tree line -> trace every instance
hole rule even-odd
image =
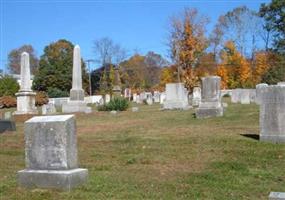
[[[134,91],[151,90],[163,90],[167,82],[184,82],[187,88],[191,91],[193,87],[198,85],[201,77],[209,75],[219,75],[222,79],[222,88],[250,88],[261,82],[274,84],[285,79],[285,29],[285,0],[273,0],[267,4],[261,4],[258,13],[244,6],[238,7],[220,16],[212,31],[207,34],[206,29],[209,22],[208,17],[200,13],[194,8],[187,8],[170,17],[167,41],[167,47],[169,51],[168,60],[156,53],[151,51],[144,55],[137,53],[128,56],[128,51],[111,39],[106,37],[94,41],[94,61],[99,65],[98,69],[88,72],[84,61],[82,59],[83,81],[84,91],[89,92],[88,87],[89,83],[88,74],[90,72],[92,93],[111,94],[114,83],[114,69],[118,68],[123,88],[130,88]],[[30,54],[31,70],[34,75],[33,88],[39,91],[46,91],[51,97],[62,96],[68,96],[72,79],[72,55],[74,44],[67,40],[62,39],[45,46],[43,55],[37,58],[32,45],[25,45],[10,52],[8,56],[8,65],[11,73],[19,73],[20,67],[20,53],[26,51]]]

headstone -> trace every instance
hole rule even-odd
[[[133,95],[133,102],[137,102],[137,94],[135,92]]]
[[[270,192],[269,199],[270,200],[285,200],[285,192]]]
[[[233,89],[232,91],[231,100],[232,103],[239,103],[240,102],[240,98],[241,92],[242,89],[238,88],[237,89]]]
[[[277,85],[281,85],[282,86],[283,85],[284,87],[285,83],[285,82],[278,82]]]
[[[18,172],[18,181],[21,186],[29,188],[39,187],[40,188],[48,188],[68,190],[85,182],[88,176],[88,170],[86,169],[78,168],[77,148],[76,127],[75,117],[72,115],[56,115],[52,116],[45,116],[35,117],[25,122],[24,126],[25,136],[25,149],[26,169],[22,170]]]
[[[159,103],[160,101],[160,92],[158,91],[154,91],[154,93],[153,98],[155,103]]]
[[[166,96],[165,92],[162,92],[160,95],[160,104],[163,104],[166,98]]]
[[[221,97],[220,86],[221,78],[218,76],[211,76],[207,77],[203,77],[202,80],[202,98],[201,102],[199,106],[196,110],[196,116],[197,118],[201,118],[216,117],[223,116],[223,109],[221,101]]]
[[[5,112],[4,115],[4,119],[6,120],[10,120],[12,116],[12,114],[9,110],[8,112]]]
[[[260,113],[260,141],[268,141],[274,143],[285,143],[285,90],[285,86],[275,85],[271,85],[266,87],[261,88],[262,91],[260,92],[261,96]]]
[[[125,88],[124,93],[124,98],[127,98],[129,101],[131,97],[131,89],[129,88]]]
[[[35,104],[35,99],[36,93],[33,92],[31,88],[30,73],[30,67],[29,54],[25,52],[24,51],[21,55],[21,73],[20,78],[21,76],[21,82],[20,89],[18,93],[16,93],[17,101],[17,110],[12,114],[17,115],[34,114],[38,114]]]
[[[201,88],[199,87],[195,87],[193,88],[192,101],[192,106],[199,106],[199,105],[201,101]]]
[[[85,112],[87,108],[87,104],[84,100],[84,91],[82,88],[82,78],[81,61],[80,48],[77,44],[74,48],[73,55],[73,65],[72,84],[72,88],[70,91],[70,97],[69,101],[63,104],[62,107],[62,112],[65,113],[84,112]]]
[[[250,91],[250,101],[251,103],[255,103],[256,101],[256,89],[249,89]]]
[[[251,100],[250,97],[250,93],[251,93],[249,89],[242,89],[240,95],[240,103],[243,104],[250,104]]]
[[[105,102],[108,103],[109,103],[111,99],[110,94],[106,94],[105,97]]]
[[[166,84],[166,98],[163,104],[163,109],[171,109],[169,110],[176,109],[181,109],[186,110],[190,108],[188,101],[188,92],[183,83],[170,83]]]
[[[0,119],[0,133],[2,133],[6,131],[16,131],[15,121],[14,123],[14,121],[3,119],[5,120]]]
[[[147,94],[146,92],[146,102],[148,105],[152,105],[153,103],[153,98],[152,93],[148,92]]]
[[[261,104],[261,100],[262,92],[265,91],[261,88],[266,87],[269,85],[265,83],[261,83],[261,84],[256,85],[256,98],[255,102],[259,105]]]

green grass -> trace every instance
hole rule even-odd
[[[40,189],[28,190],[17,186],[16,176],[17,171],[25,168],[24,153],[24,142],[23,123],[17,123],[17,133],[7,133],[0,135],[0,200],[26,199],[30,200],[99,199],[236,199],[268,199],[269,191],[285,191],[285,145],[277,145],[258,141],[254,138],[259,131],[259,114],[257,105],[243,105],[230,103],[223,117],[207,119],[193,119],[194,110],[186,111],[159,111],[160,105],[149,106],[145,105],[139,105],[139,112],[120,112],[116,115],[112,115],[108,112],[95,112],[91,114],[76,114],[80,167],[89,169],[89,179],[87,184],[68,192]]]

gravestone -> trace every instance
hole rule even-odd
[[[4,119],[6,120],[10,120],[12,118],[12,114],[9,110],[8,112],[5,112],[4,115]]]
[[[106,94],[105,97],[105,103],[109,103],[111,99],[111,98],[110,94]]]
[[[152,105],[153,103],[153,97],[151,93],[146,93],[147,99],[146,97],[146,101],[148,105]]]
[[[10,120],[4,119],[0,119],[0,133],[2,133],[6,131],[16,131],[16,127],[15,122]]]
[[[250,96],[251,92],[249,89],[242,89],[240,95],[240,103],[243,104],[250,104],[251,100]]]
[[[281,86],[283,86],[281,85],[285,86],[285,82],[279,82],[276,84]]]
[[[124,93],[124,98],[127,98],[129,101],[131,97],[131,89],[129,88],[125,88]]]
[[[270,200],[285,200],[285,192],[270,192],[269,199]]]
[[[201,88],[199,87],[195,87],[193,88],[192,99],[192,106],[199,106],[199,105],[201,101]]]
[[[81,61],[80,48],[77,44],[74,48],[73,55],[73,64],[72,83],[72,88],[70,91],[70,97],[68,102],[62,104],[62,112],[65,113],[84,112],[86,112],[87,107],[87,103],[84,100],[84,91],[82,88],[82,78]]]
[[[238,88],[237,89],[233,89],[232,91],[231,100],[232,103],[239,103],[240,102],[240,98],[241,92],[242,89]]]
[[[265,83],[260,83],[262,84],[257,84],[256,87],[256,99],[255,100],[256,104],[260,105],[261,104],[261,100],[262,92],[265,91],[261,88],[266,87],[269,85]]]
[[[17,115],[36,114],[38,113],[35,105],[35,99],[36,93],[33,92],[31,88],[30,69],[29,53],[23,52],[21,55],[21,75],[20,73],[21,83],[19,92],[15,94],[17,98],[17,110],[12,114]]]
[[[137,93],[134,93],[133,96],[133,102],[137,102]]]
[[[20,186],[31,188],[37,187],[40,188],[51,188],[68,190],[85,182],[88,176],[88,170],[86,169],[78,168],[77,147],[76,124],[75,117],[72,115],[56,115],[52,116],[45,116],[35,117],[25,122],[24,126],[25,138],[25,151],[26,169],[22,170],[18,172],[18,181]]]
[[[46,115],[49,114],[47,115],[51,114],[55,114],[56,113],[56,109],[54,104],[50,103],[42,105],[42,115]]]
[[[160,92],[158,91],[154,91],[154,93],[153,98],[155,103],[159,103],[160,101]]]
[[[165,92],[162,92],[160,95],[160,104],[163,104],[166,98],[166,96]]]
[[[197,118],[201,118],[216,117],[223,116],[223,109],[221,101],[221,95],[220,86],[221,78],[218,76],[211,76],[207,77],[203,77],[202,80],[202,97],[201,102],[199,106],[196,110],[196,116]]]
[[[285,86],[275,85],[271,85],[266,87],[263,87],[259,90],[263,90],[260,93],[261,97],[260,110],[260,141],[268,141],[274,143],[285,143],[285,90]]]
[[[169,110],[176,109],[181,109],[186,110],[190,108],[188,101],[188,92],[183,83],[170,83],[166,84],[166,98],[163,104],[163,109],[171,109]]]

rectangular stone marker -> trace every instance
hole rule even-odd
[[[16,131],[16,129],[15,122],[10,120],[1,120],[0,118],[0,133],[2,133],[6,131]]]
[[[178,109],[187,110],[192,107],[189,105],[188,98],[188,92],[183,83],[169,83],[167,84],[166,85],[166,98],[163,104],[163,109],[168,109],[172,110],[173,109]]]
[[[275,143],[285,143],[285,86],[273,85],[261,88],[262,91],[260,92],[261,96],[260,113],[260,140],[263,141],[267,141]]]
[[[69,190],[74,187],[85,182],[88,176],[88,170],[84,169],[78,168],[77,151],[76,124],[75,119],[73,115],[59,115],[55,116],[45,116],[35,117],[25,122],[24,132],[25,130],[25,141],[26,169],[18,172],[18,181],[21,186],[31,188],[35,187],[44,188],[51,188]]]
[[[201,88],[199,87],[195,87],[193,88],[192,101],[192,106],[199,106],[199,105],[201,101]]]
[[[269,200],[285,200],[285,192],[271,192],[269,196]]]
[[[207,77],[203,77],[202,80],[202,98],[201,102],[199,106],[196,110],[196,117],[199,118],[203,118],[214,117],[223,116],[223,109],[221,101],[221,97],[220,84],[221,78],[217,76],[211,76]]]

